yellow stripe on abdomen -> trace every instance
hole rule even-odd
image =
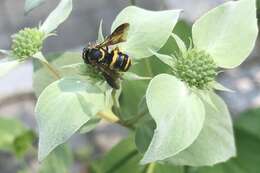
[[[131,61],[129,57],[128,56],[127,62],[124,68],[124,71],[127,71],[130,65],[131,65]]]
[[[115,64],[118,57],[118,51],[117,50],[113,51],[114,55],[113,53],[112,62],[110,64],[110,68],[113,69],[114,68],[114,64]]]

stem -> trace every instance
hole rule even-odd
[[[58,70],[55,69],[46,59],[41,52],[39,52],[33,56],[37,59],[40,60],[41,64],[48,69],[51,73],[56,79],[60,79],[61,77],[58,71]]]
[[[154,173],[155,165],[155,163],[150,163],[148,166],[146,173]]]
[[[97,115],[102,118],[109,122],[114,123],[115,123],[119,122],[119,118],[112,112],[108,112],[100,111],[102,112],[98,112]]]
[[[43,61],[40,61],[42,64],[43,65],[47,68],[56,79],[60,79],[61,77],[57,70],[50,65],[50,64]]]
[[[136,5],[136,0],[130,0],[130,4],[132,5]]]
[[[112,91],[113,106],[113,108],[115,112],[115,114],[119,116],[120,118],[120,106],[116,97],[116,91],[114,88]]]

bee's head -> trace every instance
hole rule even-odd
[[[87,47],[89,48],[84,48],[83,51],[83,56],[82,56],[85,63],[88,64],[91,62],[98,62],[98,60],[102,57],[102,53],[99,49],[95,48]]]

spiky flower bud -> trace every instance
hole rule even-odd
[[[214,80],[217,74],[217,67],[210,55],[205,52],[206,51],[201,51],[195,48],[191,49],[190,49],[185,53],[181,54],[177,59],[177,60],[174,73],[176,77],[187,83],[190,87],[195,87],[199,89],[204,89],[208,87],[208,84]]]
[[[24,29],[19,31],[19,32],[12,36],[12,53],[16,59],[25,59],[32,56],[33,55],[38,52],[42,49],[42,46],[45,35],[45,33],[40,31],[36,28],[26,28]]]

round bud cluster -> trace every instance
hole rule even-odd
[[[177,58],[177,60],[174,73],[176,77],[187,83],[190,87],[195,87],[199,89],[203,89],[207,88],[208,84],[214,80],[217,74],[217,67],[210,55],[203,51],[198,50],[195,48],[191,49],[188,50],[188,51]]]
[[[45,36],[45,33],[40,31],[36,28],[26,28],[24,29],[19,31],[19,32],[12,36],[12,53],[16,58],[20,59],[24,59],[29,57],[40,51],[42,48],[43,41]]]

